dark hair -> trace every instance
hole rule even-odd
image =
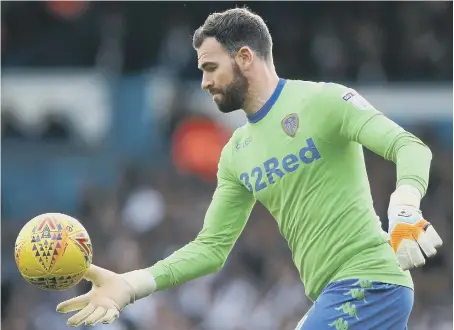
[[[209,37],[213,37],[232,55],[242,47],[247,46],[257,53],[259,57],[266,60],[270,58],[272,46],[272,39],[267,26],[262,18],[258,15],[245,8],[233,8],[220,13],[214,13],[209,15],[203,25],[196,30],[193,37],[193,46],[196,50],[201,46],[205,39]]]

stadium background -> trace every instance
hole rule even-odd
[[[236,3],[56,2],[2,2],[1,25],[2,51],[2,166],[1,170],[2,262],[1,294],[2,328],[9,330],[66,330],[66,317],[54,312],[59,301],[88,289],[85,283],[68,292],[51,293],[38,290],[20,278],[12,258],[14,240],[21,226],[35,214],[52,211],[66,212],[80,219],[89,231],[93,242],[95,263],[119,272],[150,265],[194,238],[199,230],[215,184],[213,177],[220,149],[233,129],[246,120],[242,114],[220,115],[208,96],[199,89],[201,76],[196,64],[196,55],[191,46],[191,34],[211,12],[231,8]],[[423,268],[413,271],[416,288],[415,308],[411,318],[411,330],[452,329],[452,156],[452,2],[388,2],[286,3],[264,2],[248,4],[266,19],[274,39],[274,56],[278,73],[283,77],[309,80],[341,82],[358,89],[377,107],[426,142],[434,153],[429,190],[421,205],[424,213],[435,225],[445,242],[440,254]],[[258,205],[222,272],[169,291],[157,293],[126,309],[116,324],[94,328],[116,330],[192,330],[293,329],[309,306],[286,245],[269,214]],[[376,209],[386,229],[386,208],[395,180],[395,166],[367,152],[367,165]]]

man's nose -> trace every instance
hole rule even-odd
[[[204,74],[202,79],[201,88],[204,90],[210,89],[213,85],[213,81],[212,80],[207,78],[205,74]]]

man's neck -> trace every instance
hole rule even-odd
[[[269,100],[276,88],[279,82],[279,78],[274,70],[272,71],[267,71],[262,75],[260,75],[260,78],[256,78],[252,81],[250,81],[250,87],[248,93],[247,100],[244,105],[243,109],[248,116],[252,115],[261,109],[265,103]]]

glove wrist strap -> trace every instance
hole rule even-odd
[[[403,206],[401,205],[411,206],[419,210],[420,208],[420,203],[422,196],[418,189],[410,185],[401,185],[391,194],[389,208],[397,206]]]
[[[156,291],[156,282],[152,274],[148,271],[144,269],[140,269],[142,270],[137,270],[122,274],[121,276],[131,287],[133,291],[134,295],[134,301],[145,297],[151,294]]]

